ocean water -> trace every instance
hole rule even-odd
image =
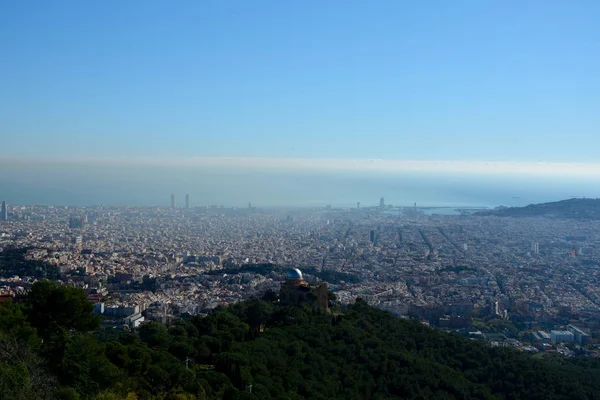
[[[412,206],[416,202],[418,207],[478,207],[517,206],[576,197],[600,197],[600,180],[581,177],[545,177],[526,175],[431,173],[315,172],[225,168],[171,167],[134,167],[70,165],[3,165],[0,177],[0,199],[12,204],[97,205],[168,206],[171,193],[175,193],[179,204],[183,204],[185,194],[189,192],[194,206],[218,205],[246,207],[249,201],[254,206],[318,207],[328,205],[354,208],[359,201],[363,207],[378,205],[380,197],[385,197],[385,203],[397,206]]]

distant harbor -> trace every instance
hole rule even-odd
[[[476,212],[489,210],[489,207],[462,207],[458,208],[454,207],[422,207],[417,209],[422,210],[425,214],[430,215],[438,214],[443,215],[470,215]]]
[[[464,206],[460,207],[452,206],[433,206],[431,207],[396,207],[384,210],[383,213],[390,214],[398,214],[399,212],[403,212],[417,210],[417,211],[426,215],[470,215],[476,212],[482,211],[486,211],[492,209],[489,207],[474,207]]]

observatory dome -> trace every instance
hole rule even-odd
[[[302,280],[303,278],[302,272],[299,269],[295,268],[287,271],[285,280],[288,281]]]

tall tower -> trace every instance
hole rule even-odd
[[[185,196],[185,207],[186,209],[190,209],[190,196],[191,195],[187,194]]]
[[[384,207],[385,206],[384,197],[381,197],[380,200],[380,207]]]
[[[171,208],[174,209],[175,209],[176,205],[175,194],[171,194]]]
[[[7,206],[5,201],[3,201],[1,206],[0,213],[0,220],[5,221],[9,220],[8,219],[8,213]]]
[[[539,253],[539,243],[537,242],[532,242],[531,247],[531,251],[532,249],[533,254],[538,255]]]
[[[357,202],[357,209],[360,209],[360,202]]]

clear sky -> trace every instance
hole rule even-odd
[[[600,1],[509,0],[495,1],[326,0],[60,1],[0,0],[0,157],[244,157],[445,160],[597,162],[600,141]]]

